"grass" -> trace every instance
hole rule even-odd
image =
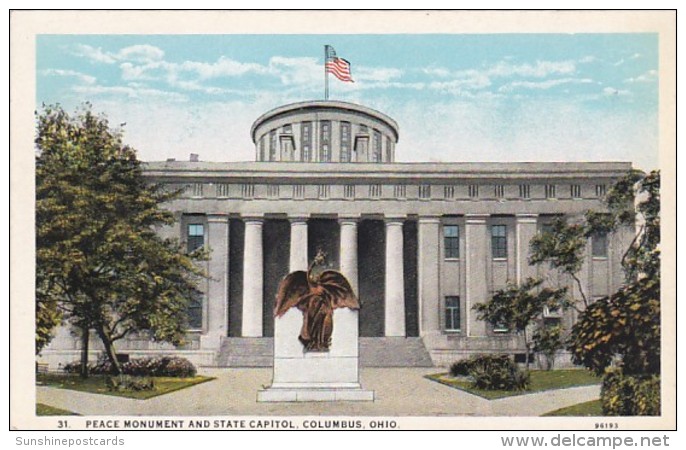
[[[531,371],[531,381],[530,388],[525,391],[486,390],[473,388],[470,380],[465,377],[452,377],[446,373],[433,374],[425,376],[429,379],[454,388],[462,390],[474,395],[490,400],[513,396],[522,395],[538,392],[573,387],[599,384],[601,380],[586,370],[572,369],[568,370],[536,371]]]
[[[575,416],[579,417],[598,416],[603,416],[601,399],[588,401],[552,411],[545,414],[542,416]]]
[[[106,383],[108,376],[96,375],[84,379],[76,375],[54,374],[37,374],[37,383],[41,385],[84,392],[144,400],[162,395],[192,386],[215,379],[211,377],[199,376],[187,378],[159,377],[154,377],[155,389],[150,391],[125,391],[121,392],[108,390]]]
[[[74,412],[58,408],[53,407],[42,403],[36,403],[36,416],[61,416],[70,415],[74,416],[79,414],[74,413]]]

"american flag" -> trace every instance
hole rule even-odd
[[[354,82],[351,75],[350,64],[347,60],[337,57],[334,48],[328,44],[326,47],[326,61],[325,65],[327,73],[331,73],[340,80],[346,82]]]

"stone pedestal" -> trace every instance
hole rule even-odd
[[[332,343],[328,352],[306,352],[298,339],[303,321],[302,311],[292,307],[284,316],[275,319],[274,330],[274,363],[272,386],[257,392],[257,402],[350,401],[374,401],[374,392],[362,389],[359,380],[358,323],[358,312],[344,307],[334,310]]]

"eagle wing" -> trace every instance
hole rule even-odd
[[[331,296],[333,308],[339,308],[346,307],[355,310],[359,309],[360,305],[357,297],[354,293],[350,284],[343,274],[337,271],[327,270],[322,273],[319,279],[319,283],[322,287]]]
[[[284,315],[288,309],[299,304],[303,296],[307,295],[310,291],[310,287],[307,278],[307,273],[304,271],[295,271],[286,276],[280,283],[276,297],[274,312],[274,317],[280,317]]]

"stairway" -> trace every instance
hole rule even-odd
[[[433,364],[421,338],[417,337],[363,337],[359,339],[360,366],[365,367],[431,367]],[[217,366],[222,367],[271,367],[273,363],[273,338],[243,338],[234,337],[223,339],[217,358]]]
[[[359,340],[360,365],[363,367],[432,367],[433,364],[429,354],[421,338],[417,337],[361,337]]]

